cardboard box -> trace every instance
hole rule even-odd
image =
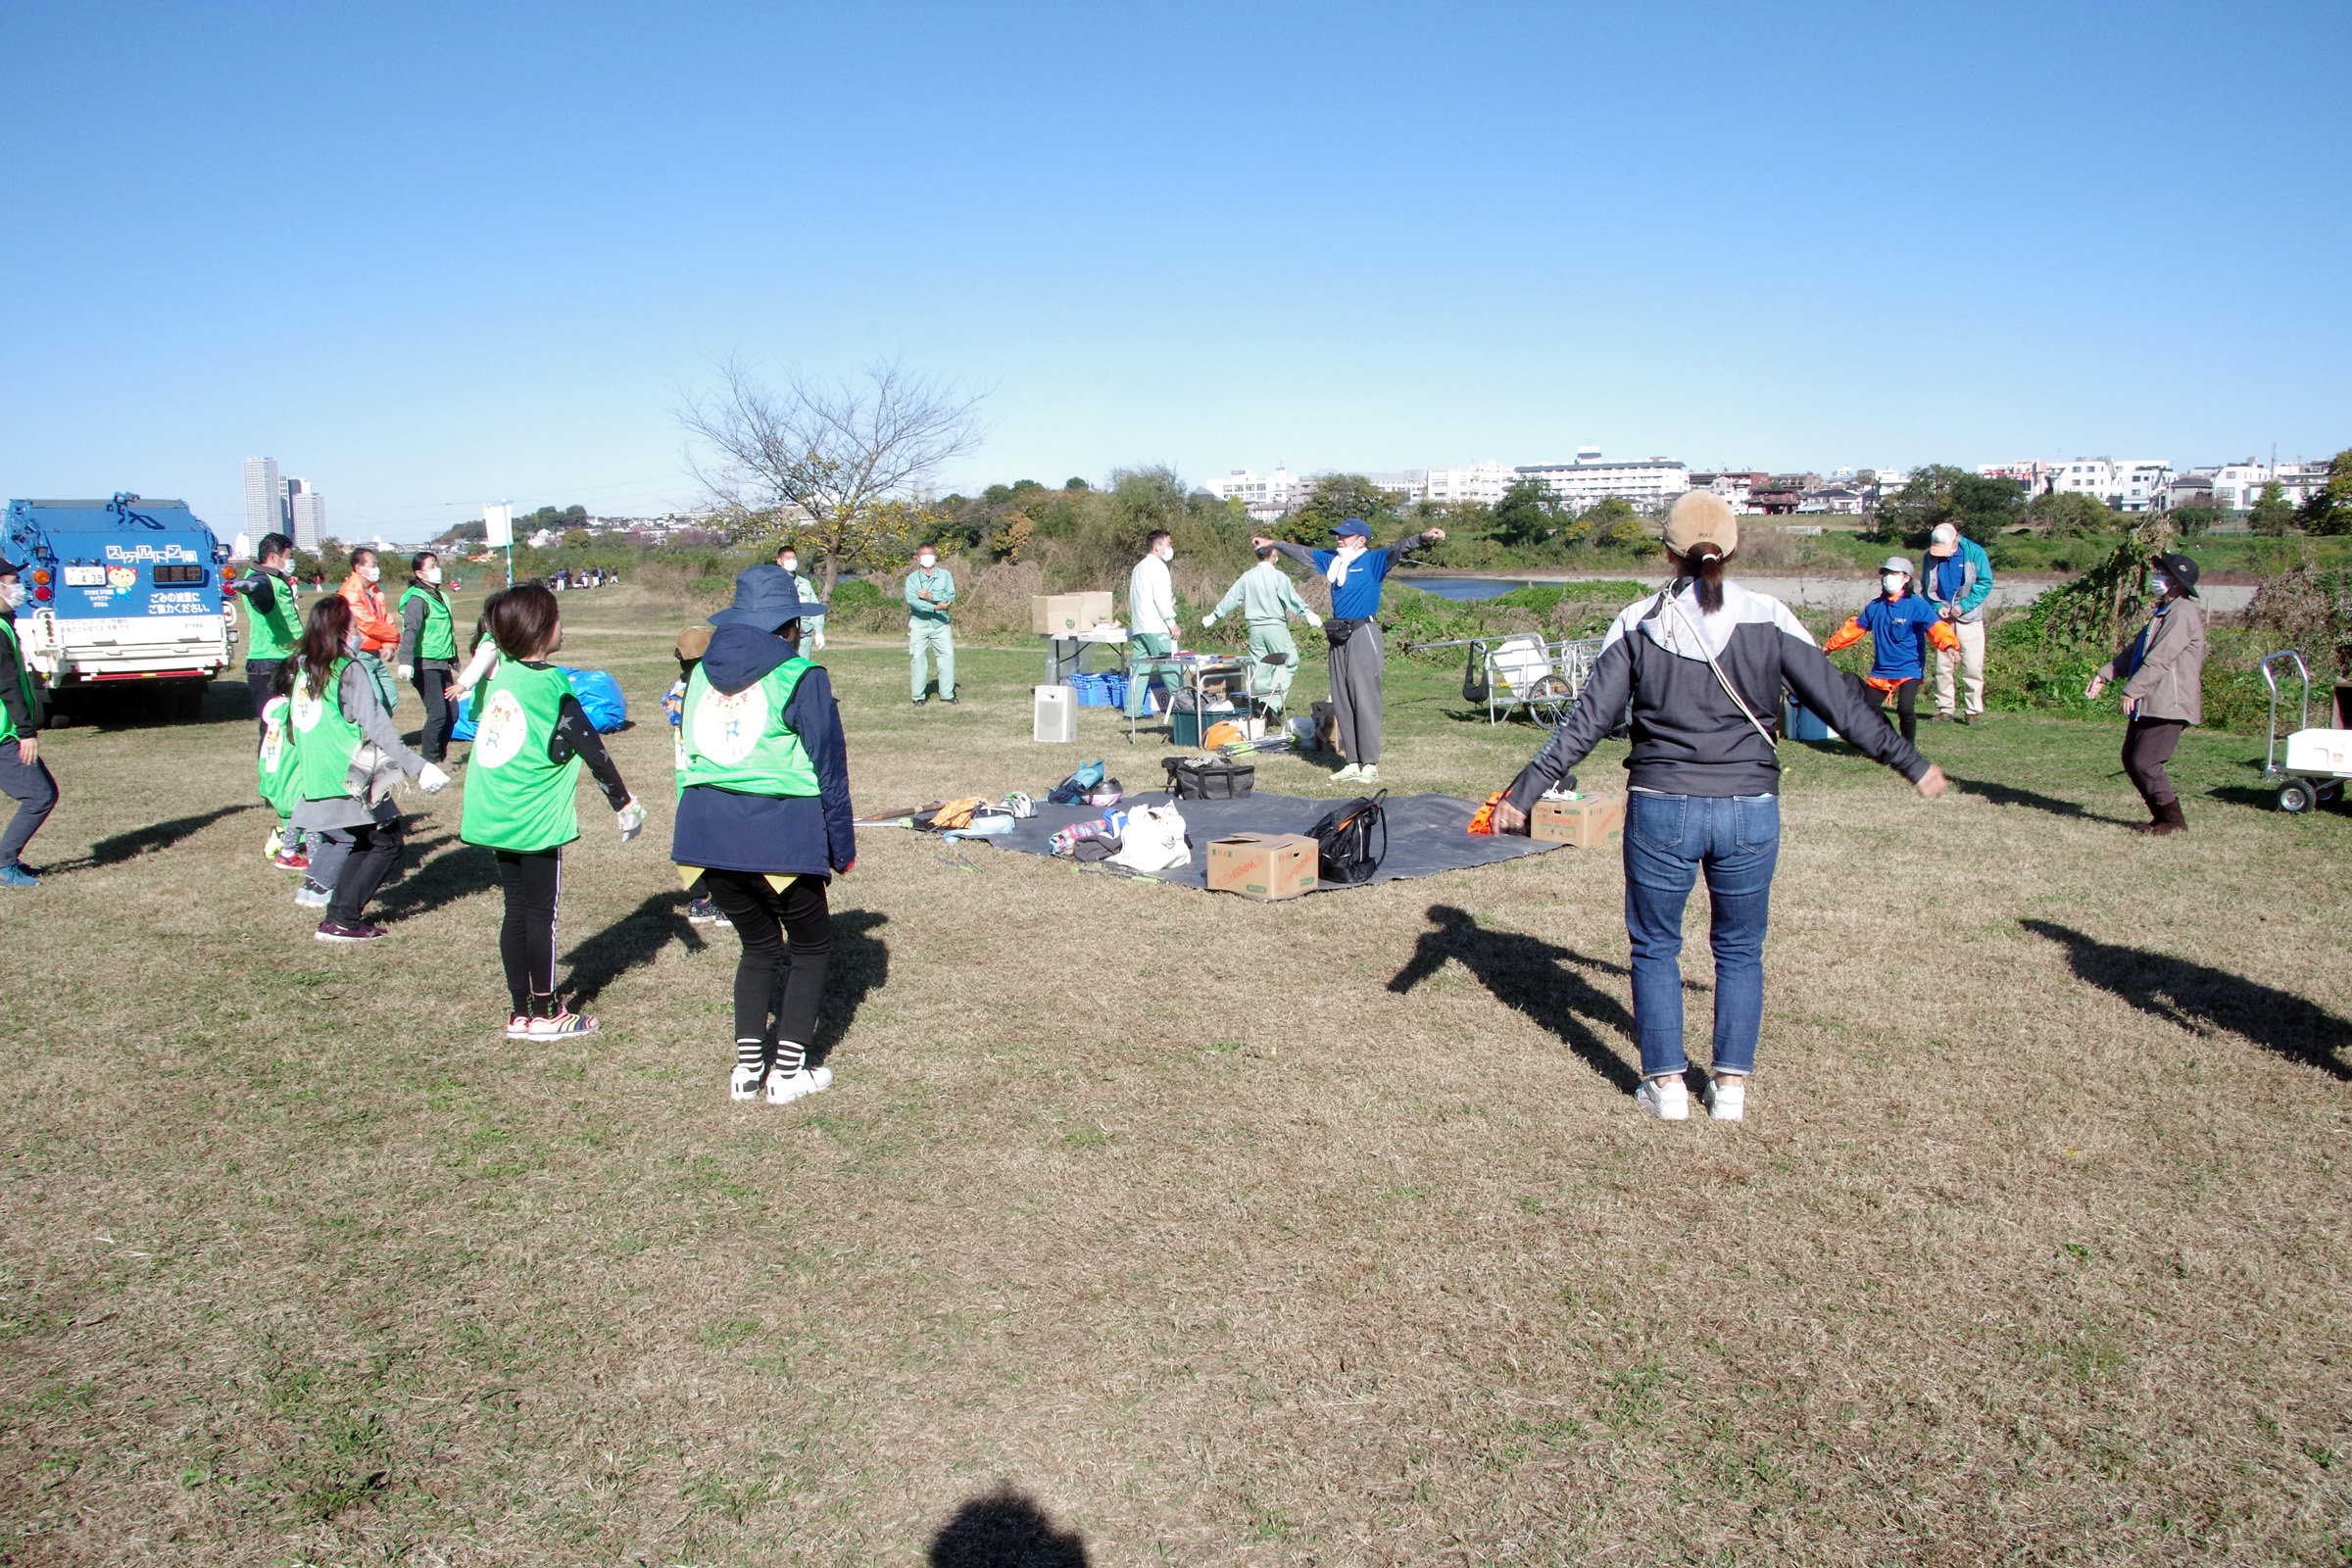
[[[1594,849],[1618,842],[1622,836],[1627,801],[1623,793],[1592,794],[1576,801],[1540,800],[1530,815],[1529,833],[1536,840]]]
[[[1091,592],[1032,597],[1033,633],[1055,636],[1088,630],[1113,620],[1113,594],[1107,591]]]
[[[1209,890],[1234,892],[1262,903],[1291,898],[1314,890],[1318,884],[1318,847],[1315,840],[1304,835],[1245,833],[1212,840],[1206,846],[1206,877]]]

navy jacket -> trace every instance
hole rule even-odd
[[[829,875],[850,865],[856,858],[853,809],[846,771],[846,744],[828,675],[820,665],[805,672],[782,715],[807,750],[822,791],[818,797],[775,797],[702,785],[686,788],[678,805],[673,839],[673,862],[700,867],[786,875]],[[797,654],[793,644],[769,632],[739,626],[717,627],[701,665],[710,684],[728,695],[748,689]]]

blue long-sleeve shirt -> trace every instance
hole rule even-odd
[[[1908,594],[1891,602],[1881,595],[1854,617],[1873,639],[1873,676],[1888,680],[1924,679],[1931,628],[1940,616],[1935,606],[1918,594]]]
[[[1396,559],[1422,546],[1426,536],[1416,533],[1388,548],[1366,550],[1350,564],[1345,581],[1332,589],[1334,617],[1345,619],[1368,619],[1377,614],[1381,605],[1383,581],[1395,564]],[[1330,550],[1311,550],[1290,542],[1275,541],[1276,548],[1290,558],[1311,568],[1326,577],[1338,553]]]

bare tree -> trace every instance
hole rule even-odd
[[[984,434],[976,414],[982,397],[908,372],[895,363],[870,367],[858,381],[829,382],[796,374],[773,390],[737,361],[721,368],[721,388],[709,399],[689,399],[678,412],[679,422],[701,448],[690,456],[695,474],[735,539],[806,542],[820,556],[822,592],[829,599],[842,570],[897,564],[920,519],[910,498],[943,465],[976,450]]]

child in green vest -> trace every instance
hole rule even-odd
[[[348,842],[348,854],[337,870],[316,938],[332,943],[364,943],[383,938],[387,930],[362,918],[368,905],[404,851],[402,812],[391,797],[396,782],[404,775],[434,794],[448,783],[448,775],[403,744],[370,674],[353,656],[359,632],[349,602],[338,595],[316,600],[307,617],[287,714],[294,732],[292,827]]]
[[[398,603],[402,630],[395,660],[400,679],[413,683],[423,704],[425,716],[418,743],[418,751],[429,762],[443,762],[456,714],[448,693],[455,676],[457,652],[453,615],[442,590],[443,570],[437,555],[427,550],[412,557],[412,579]]]
[[[573,800],[578,775],[584,763],[614,810],[624,843],[641,833],[645,817],[562,671],[547,661],[563,642],[558,600],[544,584],[528,582],[498,595],[489,612],[489,633],[501,657],[473,693],[477,729],[470,757],[461,832],[464,842],[493,850],[505,900],[500,949],[512,1004],[507,1038],[542,1041],[574,1038],[597,1030],[597,1019],[572,1014],[557,999],[555,966],[562,849],[580,833]]]
[[[802,600],[793,578],[776,565],[761,564],[738,575],[734,605],[709,617],[715,629],[686,687],[680,734],[686,756],[671,857],[685,878],[700,877],[743,943],[733,996],[735,1054],[729,1084],[732,1099],[781,1104],[829,1088],[832,1070],[809,1060],[831,949],[828,890],[831,879],[855,866],[856,848],[842,727],[826,672],[801,655],[807,620],[824,613],[824,607]]]

